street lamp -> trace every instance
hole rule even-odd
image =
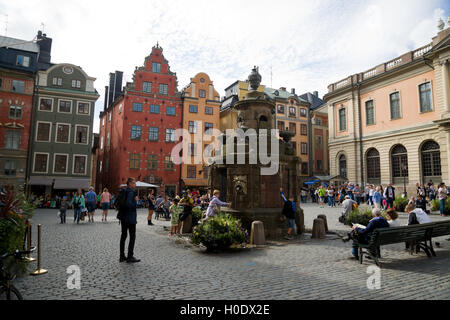
[[[402,165],[403,178],[404,182],[404,192],[403,194],[405,198],[407,198],[406,183],[406,174],[407,166],[404,162]]]

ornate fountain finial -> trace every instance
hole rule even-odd
[[[256,91],[258,88],[261,82],[262,78],[260,74],[259,73],[259,68],[255,66],[254,67],[248,78],[249,84],[250,82],[250,87],[252,91]]]

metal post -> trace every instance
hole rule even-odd
[[[36,260],[35,258],[31,257],[31,251],[30,253],[31,247],[31,225],[30,221],[27,221],[27,251],[29,251],[28,256],[23,259],[27,262],[32,262]]]
[[[40,275],[44,274],[48,272],[49,271],[45,269],[41,269],[41,263],[40,265],[41,259],[41,224],[38,224],[38,252],[37,265],[37,269],[33,272],[29,274],[34,275]]]

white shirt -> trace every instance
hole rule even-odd
[[[388,220],[389,226],[392,227],[400,227],[401,225],[398,219],[394,220]]]

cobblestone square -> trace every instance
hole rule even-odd
[[[215,299],[274,299],[278,300],[321,299],[351,300],[356,299],[410,299],[450,299],[450,243],[446,238],[436,239],[441,244],[436,250],[437,256],[430,259],[423,253],[412,255],[405,251],[403,243],[382,247],[381,289],[371,290],[367,289],[368,267],[374,265],[368,259],[361,265],[357,261],[349,259],[351,247],[349,243],[344,243],[336,236],[331,236],[324,240],[312,240],[306,235],[289,242],[272,241],[264,248],[245,249],[217,254],[207,254],[202,250],[176,238],[169,238],[164,228],[169,226],[169,222],[154,220],[155,226],[146,225],[146,210],[139,210],[135,254],[142,262],[135,264],[119,263],[119,248],[120,229],[114,211],[110,211],[108,223],[101,222],[101,212],[97,210],[95,223],[72,224],[73,211],[68,210],[68,224],[60,225],[55,210],[39,209],[33,218],[33,225],[42,224],[42,267],[49,270],[48,274],[35,277],[26,276],[15,281],[25,299]],[[350,229],[337,222],[341,208],[320,208],[314,204],[304,204],[306,229],[311,228],[313,219],[319,214],[326,214],[330,230],[343,234]],[[67,280],[70,275],[66,271],[72,264],[81,268],[81,289],[67,289]],[[401,212],[400,217],[402,223],[406,222],[407,216]],[[438,215],[431,215],[433,221],[444,219]],[[35,226],[33,239],[35,245],[36,233]],[[29,268],[35,268],[35,262]]]

